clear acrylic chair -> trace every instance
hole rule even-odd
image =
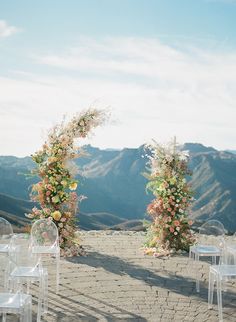
[[[17,293],[0,293],[0,312],[2,315],[2,322],[6,322],[6,314],[8,313],[12,314],[16,314],[20,316],[20,322],[32,322],[32,300],[31,295],[21,293],[19,290]]]
[[[11,242],[9,248],[9,263],[8,267],[6,271],[6,278],[8,282],[8,288],[13,291],[16,290],[23,290],[23,285],[26,284],[27,286],[27,295],[30,291],[30,284],[35,282],[39,282],[38,295],[38,305],[37,322],[41,321],[41,315],[47,312],[48,302],[48,276],[47,269],[43,268],[41,262],[40,256],[37,254],[32,254],[29,241],[29,236],[25,234],[16,234],[11,238]]]
[[[12,225],[4,218],[0,217],[0,254],[4,256],[4,258],[1,258],[1,270],[5,275],[5,268],[7,264],[8,259],[8,255],[9,245],[12,235],[13,237],[13,232]],[[4,277],[4,289],[6,289],[6,281]]]
[[[234,277],[235,279],[236,275],[236,265],[233,265],[222,264],[218,265],[214,265],[210,266],[209,274],[209,278],[208,299],[208,309],[212,308],[213,299],[214,287],[216,283],[217,295],[217,301],[219,316],[219,322],[223,322],[222,301],[222,288],[224,288],[224,282]]]
[[[225,246],[224,252],[225,260],[224,262],[228,264],[232,264],[236,265],[236,233],[234,233],[234,234],[230,239],[230,241],[226,241]]]
[[[5,219],[1,217],[0,218],[0,253],[8,253],[8,249],[11,237],[12,237],[13,233],[12,225]]]
[[[225,234],[225,230],[223,225],[220,221],[214,220],[209,220],[202,225],[199,230],[198,240],[196,244],[190,247],[189,256],[192,259],[198,262],[200,257],[212,257],[212,263],[216,265],[216,257],[221,258],[225,244],[224,238]],[[196,278],[196,291],[200,293],[200,288],[199,275],[197,271]]]
[[[55,257],[56,261],[56,293],[60,292],[59,291],[60,268],[60,255],[59,238],[58,229],[56,225],[52,220],[46,219],[40,219],[35,221],[31,229],[31,235],[30,237],[31,241],[32,253],[37,254],[41,256],[46,255],[50,255]]]

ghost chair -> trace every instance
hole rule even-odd
[[[60,292],[59,291],[60,268],[60,255],[59,238],[58,229],[56,225],[52,220],[44,219],[40,219],[35,221],[31,228],[30,241],[33,254],[37,254],[41,256],[41,257],[45,255],[55,257],[56,261],[56,293]]]
[[[31,295],[25,294],[19,291],[15,293],[0,293],[0,314],[2,314],[2,322],[6,322],[6,319],[7,313],[11,314],[15,314],[20,316],[20,322],[32,322],[32,300]]]
[[[224,238],[225,234],[225,230],[223,225],[220,221],[214,220],[209,220],[202,225],[199,230],[198,240],[196,244],[192,246],[190,246],[189,257],[198,263],[201,256],[202,257],[212,257],[212,264],[216,264],[218,258],[219,260],[222,256],[224,247],[225,247],[225,242]],[[196,277],[196,292],[200,292],[199,272],[197,272]],[[194,263],[195,269],[199,267]]]
[[[225,259],[225,263],[229,264],[233,264],[236,265],[236,233],[234,233],[234,234],[227,242],[226,240],[224,253]]]
[[[17,289],[23,290],[24,285],[27,284],[27,295],[31,292],[30,284],[37,282],[39,283],[37,298],[38,296],[38,305],[37,322],[41,321],[41,315],[47,312],[48,304],[48,276],[47,269],[43,268],[41,262],[40,256],[37,254],[32,254],[29,241],[29,237],[25,234],[17,234],[12,237],[11,242],[9,248],[9,263],[8,267],[6,271],[6,278],[8,282],[8,288],[13,291]]]
[[[219,316],[219,322],[223,322],[222,301],[222,289],[225,290],[225,282],[226,282],[231,279],[236,277],[236,265],[224,264],[220,264],[218,265],[214,265],[210,266],[209,275],[208,299],[208,309],[212,309],[214,288],[216,284],[217,296],[217,301]]]
[[[0,218],[0,253],[8,253],[8,249],[11,237],[12,237],[13,233],[12,225],[5,219],[1,217]]]
[[[1,259],[1,269],[3,272],[4,273],[5,272],[5,268],[7,264],[8,259],[8,255],[9,245],[12,235],[13,237],[13,232],[12,225],[5,219],[1,217],[0,218],[0,254],[4,256],[5,257]],[[4,278],[4,287],[6,290],[6,282]]]

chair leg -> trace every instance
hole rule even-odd
[[[192,259],[193,257],[193,253],[190,247],[189,255],[189,259]]]
[[[27,294],[30,294],[30,281],[31,280],[27,279]]]
[[[29,301],[25,304],[23,318],[23,322],[32,322],[32,304],[31,300]]]
[[[37,322],[40,322],[41,321],[42,309],[42,305],[44,293],[44,288],[43,290],[44,284],[43,280],[44,276],[40,276],[39,285],[39,289],[40,291],[38,297],[38,307],[37,318]]]
[[[57,295],[59,293],[59,289],[60,275],[60,254],[59,252],[56,256],[56,291]]]
[[[48,275],[47,270],[45,270],[43,276],[44,274],[43,278],[42,283],[43,281],[43,314],[48,312]]]
[[[38,307],[37,318],[37,322],[40,322],[41,321],[42,309],[42,299],[40,296],[38,299]]]
[[[209,275],[209,279],[208,296],[208,309],[211,309],[212,308],[213,300],[214,289],[215,279],[215,275],[211,270],[210,268]]]
[[[196,290],[199,294],[200,291],[200,287],[199,274],[198,268],[199,264],[199,254],[195,254],[195,261],[197,262],[196,265],[197,263],[196,267],[197,265],[196,278]]]
[[[6,313],[2,313],[2,322],[6,322]]]
[[[221,279],[218,273],[217,275],[217,301],[218,305],[219,319],[220,322],[223,322],[222,303],[222,294],[221,283]]]
[[[32,322],[32,301],[30,301],[28,305],[27,314],[27,322]]]

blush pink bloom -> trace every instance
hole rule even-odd
[[[48,184],[47,187],[47,189],[52,190],[53,190],[53,186],[50,184]]]
[[[44,239],[48,238],[48,233],[47,232],[43,232],[42,235],[42,236]]]
[[[180,226],[180,222],[177,220],[176,220],[173,222],[176,227],[179,226]]]

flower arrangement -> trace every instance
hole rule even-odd
[[[163,147],[155,142],[147,147],[150,152],[148,155],[148,165],[147,172],[143,174],[149,179],[146,188],[152,192],[155,198],[147,207],[147,214],[152,217],[152,222],[147,227],[147,240],[145,244],[145,254],[150,254],[154,256],[168,256],[173,252],[183,250],[187,251],[194,242],[194,238],[190,229],[192,223],[188,218],[187,211],[192,200],[192,192],[187,182],[185,177],[192,175],[188,168],[188,154],[184,151],[178,151],[175,139],[173,143]]]
[[[75,234],[76,230],[76,212],[78,204],[84,197],[82,196],[79,197],[76,192],[78,181],[74,179],[75,169],[71,160],[82,155],[82,151],[78,152],[78,147],[75,146],[75,139],[81,138],[85,138],[92,129],[104,123],[107,117],[105,110],[90,109],[80,114],[76,115],[66,124],[64,119],[61,124],[57,125],[50,130],[48,138],[41,150],[38,151],[31,157],[38,167],[33,170],[33,174],[39,175],[40,181],[32,186],[31,195],[32,200],[40,204],[40,210],[36,206],[32,209],[31,213],[26,215],[34,220],[38,219],[47,218],[54,221],[58,228],[59,232],[59,240],[62,256],[77,256],[80,252],[81,248]]]

